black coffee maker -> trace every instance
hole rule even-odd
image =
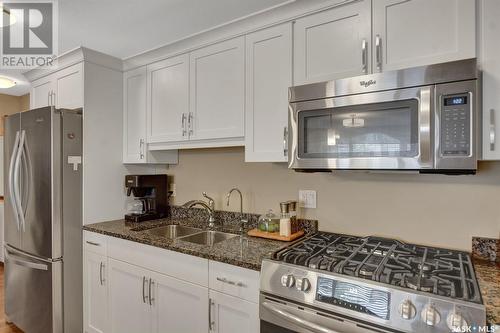
[[[125,221],[139,222],[163,218],[167,217],[168,199],[168,190],[167,175],[163,174],[157,174],[155,175],[129,175],[125,176],[125,185],[127,192],[127,196],[133,195],[135,199],[125,217]]]

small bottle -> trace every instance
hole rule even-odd
[[[291,232],[292,234],[297,232],[298,230],[297,211],[297,202],[292,200],[293,201],[288,201],[289,205],[289,212],[291,224]]]
[[[281,214],[280,223],[280,236],[290,237],[291,233],[291,224],[289,212],[289,203],[287,202],[284,202],[280,203]]]

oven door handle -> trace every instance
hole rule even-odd
[[[286,320],[304,328],[317,333],[340,333],[337,331],[335,331],[317,324],[298,317],[293,314],[286,311],[271,303],[267,302],[263,302],[261,305],[276,315],[280,316]]]

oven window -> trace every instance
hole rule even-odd
[[[341,107],[336,107],[328,109],[299,111],[298,115],[299,129],[299,158],[347,158],[390,157],[398,158],[403,157],[418,157],[418,101],[414,99]]]

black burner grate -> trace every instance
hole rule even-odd
[[[481,304],[481,299],[471,260],[470,255],[464,252],[407,244],[395,240],[377,237],[360,237],[322,232],[317,233],[301,242],[274,253],[274,259],[288,263],[350,276],[362,278],[439,295]]]

